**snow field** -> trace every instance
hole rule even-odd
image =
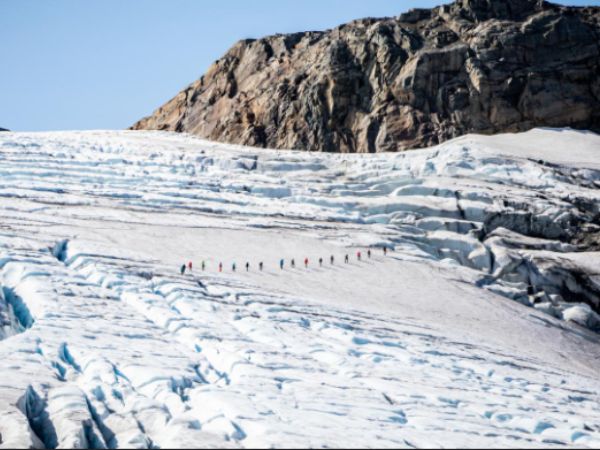
[[[226,146],[164,133],[99,132],[42,134],[7,134],[0,139],[0,324],[0,447],[148,448],[153,447],[447,447],[594,447],[600,445],[599,337],[595,332],[599,255],[579,242],[578,231],[587,226],[594,233],[599,174],[593,166],[580,166],[597,147],[598,137],[567,131],[540,130],[521,136],[520,145],[529,148],[552,135],[559,158],[542,162],[514,153],[512,140],[466,137],[437,148],[398,155],[354,156],[272,152]],[[312,261],[311,268],[280,271],[276,264],[281,258]],[[366,260],[366,247],[395,247],[388,259],[375,250],[373,260]],[[567,160],[560,150],[574,143],[581,144],[575,161]],[[336,267],[316,268],[315,261],[336,254]],[[193,259],[195,271],[181,278],[179,265]],[[362,248],[365,260],[358,264],[353,254]],[[351,265],[341,264],[346,252],[354,258]],[[202,259],[210,265],[206,273],[198,271]],[[256,262],[265,261],[265,272],[256,272]],[[245,274],[245,260],[253,262],[253,271]],[[227,272],[215,273],[220,260]],[[229,270],[235,260],[238,274]]]

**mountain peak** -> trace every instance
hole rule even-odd
[[[523,131],[538,127],[565,127],[600,131],[600,88],[596,71],[600,65],[600,8],[554,7],[540,0],[459,0],[454,3],[431,9],[416,9],[393,18],[358,20],[326,32],[279,35],[237,44],[202,77],[153,114],[135,124],[133,129],[155,129],[187,132],[216,141],[272,148],[342,152],[384,152],[429,146],[469,133],[490,134]],[[491,24],[474,29],[478,24],[487,21]]]
[[[545,2],[542,0],[457,0],[455,4],[462,10],[466,12],[476,21],[483,21],[491,19],[508,20],[521,20],[542,10]]]

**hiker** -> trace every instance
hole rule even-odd
[[[368,252],[368,258],[371,259],[372,255],[371,249],[369,249]]]
[[[296,267],[295,259],[292,259],[291,262],[291,267],[294,268]]]
[[[360,262],[362,258],[362,254],[359,250],[357,253],[357,258],[359,262]]]
[[[221,273],[223,270],[223,264],[221,261],[219,264],[219,272]]]
[[[383,249],[384,256],[388,256],[387,255],[388,250],[386,246],[384,246]]]
[[[308,268],[309,263],[309,259],[307,258],[305,258],[304,262],[305,268]]]
[[[246,272],[249,272],[250,267],[250,263],[248,261],[246,264]]]
[[[264,266],[263,262],[260,262],[259,265],[259,269],[262,273]]]
[[[191,273],[192,270],[192,266],[193,266],[191,261],[189,262],[188,263],[188,268]]]
[[[321,267],[323,266],[323,258],[320,258],[319,261],[320,268]]]
[[[236,272],[236,265],[235,261],[232,265],[232,271],[235,272]]]
[[[283,270],[284,268],[284,259],[281,259],[280,262],[280,269]]]
[[[345,264],[349,264],[349,256],[347,253],[345,256]]]
[[[205,271],[206,267],[206,265],[205,261],[202,261],[202,271]]]
[[[184,264],[181,267],[180,271],[182,276],[183,274],[184,276],[186,269],[186,265]]]
[[[331,265],[334,265],[335,261],[335,257],[332,255],[331,254],[330,261]]]

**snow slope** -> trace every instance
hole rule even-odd
[[[0,141],[0,447],[356,447],[594,447],[600,445],[600,347],[599,322],[600,248],[589,238],[598,232],[600,185],[600,136],[568,130],[535,130],[529,133],[491,137],[467,136],[435,148],[394,155],[330,155],[268,151],[217,144],[182,135],[151,132],[3,133]],[[194,271],[180,277],[179,266],[192,259]],[[395,249],[384,258],[383,246]],[[285,271],[277,265],[285,257]]]

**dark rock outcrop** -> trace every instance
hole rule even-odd
[[[150,116],[136,123],[132,128],[188,132],[217,141],[266,147],[341,152],[380,152],[427,146],[471,132],[488,134],[521,131],[542,126],[587,129],[600,132],[600,7],[577,8],[559,6],[537,0],[458,0],[454,3],[431,9],[412,10],[395,18],[359,20],[326,32],[307,32],[239,42],[203,76]]]
[[[6,131],[10,131],[10,130],[2,128],[0,128],[0,132]]]

